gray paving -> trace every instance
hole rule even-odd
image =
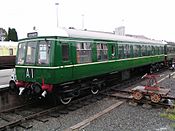
[[[4,70],[0,70],[0,87],[3,87],[5,85],[9,83],[11,74],[12,74],[13,69],[6,69]],[[3,86],[2,86],[2,85],[3,85]]]

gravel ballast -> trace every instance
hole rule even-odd
[[[174,131],[175,129],[173,129],[172,125],[175,124],[175,121],[167,119],[168,118],[161,117],[161,114],[164,114],[166,110],[162,108],[153,108],[149,109],[143,108],[141,105],[135,106],[136,107],[129,105],[127,102],[119,107],[114,109],[114,110],[93,122],[82,130],[85,131]],[[175,81],[174,76],[171,76],[171,78],[168,78],[158,84],[163,87],[170,88],[171,90],[170,94],[175,96]],[[168,72],[171,73],[173,72]]]
[[[127,101],[125,103],[114,109],[108,113],[100,117],[93,121],[83,129],[80,130],[83,131],[169,131],[173,130],[170,126],[175,123],[175,121],[170,120],[161,116],[166,110],[162,108],[155,108],[147,109],[142,107],[142,105],[134,106],[129,105]],[[101,111],[102,111],[115,103],[119,101],[113,98],[105,98],[101,100],[90,104],[74,111],[69,111],[69,114],[63,115],[59,117],[55,118],[51,117],[48,118],[49,121],[44,123],[39,121],[33,120],[27,123],[34,125],[32,126],[34,127],[28,130],[30,131],[36,130],[39,131],[43,131],[47,130],[54,131],[63,131],[68,128],[80,122]],[[160,86],[168,87],[172,89],[170,94],[175,94],[175,86],[174,88],[175,78],[171,77],[160,83]],[[22,128],[17,126],[16,130],[25,130]]]

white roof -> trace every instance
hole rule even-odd
[[[38,36],[60,36],[64,37],[79,38],[91,39],[102,40],[110,40],[117,41],[138,42],[144,43],[161,44],[167,44],[167,43],[163,41],[153,40],[145,39],[141,38],[137,38],[126,36],[114,35],[116,34],[102,32],[90,31],[80,30],[74,29],[56,28],[56,29],[44,31],[45,32],[41,31],[43,32],[39,31],[38,34]]]
[[[38,34],[38,36],[56,36],[69,37],[68,33],[66,32],[67,31],[61,28],[53,28],[55,29],[51,28],[46,30],[45,29],[37,30]]]
[[[2,41],[1,43],[0,41],[0,47],[17,47],[18,43],[19,42],[13,42],[9,41],[11,42],[6,41]]]

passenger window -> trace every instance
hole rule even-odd
[[[100,61],[104,61],[108,59],[108,51],[107,44],[103,44],[99,43],[101,44],[97,44],[97,60]]]
[[[130,56],[130,47],[127,43],[125,46],[124,44],[124,56],[125,58],[129,58]]]
[[[123,45],[119,45],[118,48],[118,55],[119,59],[122,59],[123,57]]]
[[[164,49],[165,48],[161,47],[161,54],[164,54]]]
[[[152,51],[151,55],[155,55],[155,48],[156,47],[152,46]]]
[[[142,45],[141,48],[141,50],[142,56],[146,56],[147,49],[146,51],[146,46]]]
[[[13,55],[13,48],[10,48],[9,51],[9,55]]]
[[[115,46],[113,44],[111,48],[112,58],[115,58]]]
[[[79,42],[81,43],[77,43],[77,63],[85,63],[92,62],[92,56],[91,43],[87,42]]]
[[[139,55],[139,45],[134,45],[133,47],[134,57],[138,57]]]
[[[157,47],[157,53],[159,56],[160,52],[159,47]]]
[[[62,60],[64,61],[68,61],[69,59],[69,45],[67,44],[62,44]]]
[[[151,46],[148,46],[148,56],[150,56],[152,51],[152,50]]]

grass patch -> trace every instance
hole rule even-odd
[[[167,109],[165,113],[160,114],[161,117],[164,117],[170,120],[175,120],[175,109],[174,108],[172,109]]]

